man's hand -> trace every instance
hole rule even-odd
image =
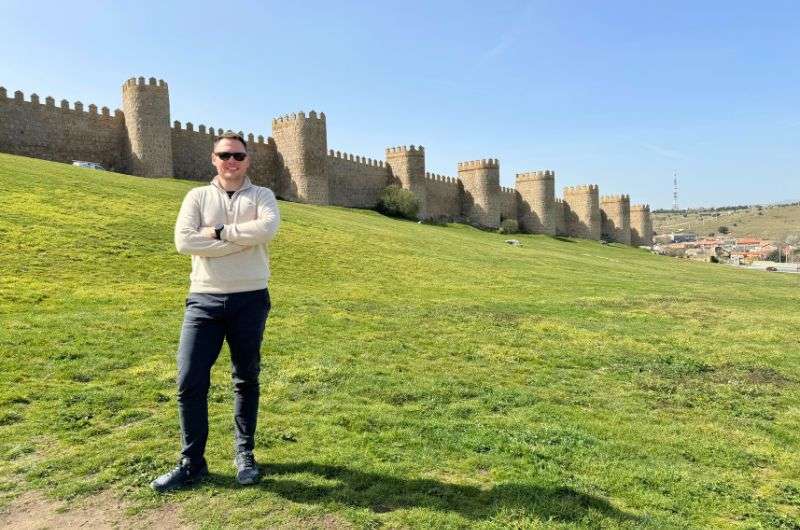
[[[200,227],[199,231],[200,235],[209,239],[216,239],[216,233],[214,227],[206,226],[202,226],[204,227]]]

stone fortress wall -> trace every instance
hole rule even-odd
[[[518,205],[518,216],[520,228],[526,232],[556,235],[555,198],[554,194],[555,186],[555,172],[548,170],[516,174],[515,188],[520,191],[520,199]]]
[[[125,122],[121,109],[112,114],[106,106],[98,112],[97,106],[92,104],[85,108],[81,102],[75,102],[71,109],[68,100],[61,100],[57,106],[53,97],[47,97],[42,102],[37,94],[32,94],[29,101],[25,101],[22,92],[17,91],[9,99],[5,88],[0,87],[0,152],[4,152],[62,162],[78,159],[99,162],[109,169],[121,171],[127,168],[127,158],[122,156],[125,151]]]
[[[468,223],[478,226],[492,228],[499,227],[501,220],[501,203],[499,176],[499,161],[495,159],[484,159],[458,163],[458,176],[463,190],[462,201],[462,214]]]
[[[427,219],[462,221],[484,228],[497,228],[504,219],[518,220],[522,232],[610,240],[636,245],[652,245],[652,223],[648,205],[631,205],[627,194],[600,198],[596,184],[564,188],[563,199],[555,198],[555,172],[550,169],[517,173],[515,188],[500,187],[500,166],[497,158],[461,162],[457,164],[458,178],[426,172],[424,147],[415,145],[386,148],[385,162],[328,148],[326,114],[309,111],[273,118],[271,137],[246,135],[251,162],[250,178],[256,183],[270,187],[282,199],[313,204],[365,208],[375,207],[382,189],[393,183],[411,191],[420,201],[420,218]],[[19,90],[9,97],[5,88],[0,87],[0,152],[64,162],[83,160],[101,163],[110,170],[148,177],[173,177],[208,182],[215,173],[209,159],[215,136],[224,129],[170,121],[169,87],[162,79],[129,78],[122,86],[122,109],[115,110],[74,102],[72,109],[65,99],[57,105],[51,96],[43,101],[34,93],[27,102]]]
[[[426,204],[428,212],[432,212],[428,218],[455,219],[460,219],[462,210],[461,183],[457,178],[428,173],[426,171],[425,178],[425,188]]]
[[[581,238],[596,240],[600,240],[602,231],[599,198],[599,187],[592,184],[569,187],[563,189],[565,222],[568,235]]]
[[[600,201],[602,224],[602,237],[608,239],[620,242],[626,244],[630,244],[630,199],[628,195],[613,195],[601,197]]]
[[[649,205],[645,204],[635,204],[630,207],[630,228],[631,244],[637,246],[651,246],[653,243],[653,231],[651,214]]]

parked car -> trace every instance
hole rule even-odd
[[[75,166],[85,168],[105,171],[105,169],[102,165],[98,163],[85,161],[73,160],[72,165]]]

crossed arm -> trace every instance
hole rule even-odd
[[[174,235],[176,247],[179,253],[207,257],[221,257],[239,252],[250,246],[263,245],[274,237],[280,221],[279,213],[274,195],[265,190],[259,198],[257,219],[242,223],[226,225],[222,231],[220,240],[215,239],[214,227],[200,226],[200,207],[198,195],[190,192],[184,199],[176,222]]]

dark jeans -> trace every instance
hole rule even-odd
[[[223,340],[227,340],[231,353],[232,377],[235,397],[234,412],[236,445],[237,451],[253,450],[259,400],[260,349],[266,320],[271,306],[268,289],[255,291],[226,294],[191,293],[187,299],[177,358],[178,374],[177,378],[179,410],[182,434],[182,456],[198,462],[204,455],[208,434],[208,408],[207,401],[211,369],[219,355]]]

